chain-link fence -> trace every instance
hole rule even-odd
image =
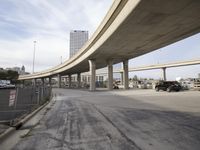
[[[38,107],[43,104],[50,99],[51,93],[51,88],[47,87],[36,87],[34,88],[26,88],[6,89],[1,89],[0,92],[0,121],[11,121],[19,117],[32,111]]]

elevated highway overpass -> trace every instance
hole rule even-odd
[[[132,68],[129,69],[130,72],[139,71],[147,70],[158,69],[162,69],[163,71],[163,80],[166,80],[166,70],[167,68],[178,67],[193,65],[198,65],[200,64],[200,60],[191,60],[189,61],[176,62],[172,63],[164,64],[151,65],[142,67]]]
[[[198,0],[157,0],[115,0],[107,14],[95,32],[89,40],[80,50],[76,55],[62,64],[47,70],[29,75],[19,76],[19,80],[38,79],[50,78],[57,75],[60,82],[61,76],[66,75],[78,74],[80,78],[80,73],[90,71],[91,78],[90,85],[90,90],[95,90],[95,76],[96,78],[95,70],[104,67],[108,66],[108,75],[109,77],[108,88],[112,90],[113,74],[113,69],[112,65],[116,63],[123,62],[123,73],[125,88],[128,88],[128,60],[135,57],[142,55],[180,40],[200,32],[200,17],[199,13],[200,7],[200,1]]]
[[[169,68],[178,67],[187,66],[194,65],[198,65],[200,64],[200,60],[190,60],[188,61],[172,62],[171,63],[159,64],[151,65],[136,67],[132,67],[127,70],[130,72],[142,71],[146,70],[161,69],[163,70],[163,80],[166,80],[166,69]],[[121,74],[123,73],[123,69],[117,69],[112,71],[114,72],[112,73],[121,73]],[[108,72],[107,71],[96,73],[99,75],[104,74],[108,74]]]

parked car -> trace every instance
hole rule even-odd
[[[176,81],[161,81],[157,83],[155,87],[156,92],[157,91],[161,90],[170,92],[173,91],[180,91],[182,88],[180,84]]]
[[[195,80],[194,83],[194,90],[196,90],[200,91],[200,80]]]
[[[8,89],[15,88],[15,85],[11,84],[0,84],[0,89]]]

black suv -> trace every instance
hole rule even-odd
[[[157,91],[162,90],[170,92],[173,91],[180,91],[182,88],[180,84],[176,81],[161,81],[157,83],[155,87],[156,92]]]

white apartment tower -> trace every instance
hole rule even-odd
[[[70,31],[70,58],[78,52],[76,51],[79,51],[82,47],[88,40],[88,31],[75,30],[71,30],[73,31]]]

